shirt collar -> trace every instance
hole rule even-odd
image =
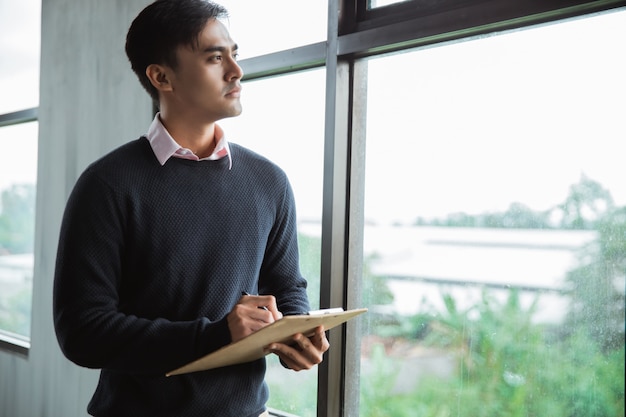
[[[149,128],[146,136],[159,163],[163,165],[172,157],[194,160],[198,161],[203,160],[217,160],[226,157],[229,159],[229,169],[232,169],[232,158],[228,142],[221,127],[215,124],[215,138],[217,142],[216,146],[213,152],[210,156],[201,159],[190,150],[182,147],[174,140],[160,120],[160,114],[157,112]]]

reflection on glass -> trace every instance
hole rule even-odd
[[[324,96],[325,74],[323,69],[263,80],[244,83],[242,101],[244,110],[242,116],[218,122],[224,129],[229,141],[245,146],[275,162],[287,173],[295,195],[298,217],[300,260],[301,269],[309,284],[308,291],[312,309],[319,309],[319,283],[321,248],[321,231],[324,117]],[[267,381],[270,388],[269,407],[296,414],[301,417],[316,417],[317,374],[315,370],[297,373],[285,370],[274,355],[269,355]]]
[[[268,1],[248,0],[223,0],[218,2],[229,10],[229,29],[234,40],[240,47],[239,53],[242,59],[314,43],[325,41],[327,36],[327,25],[328,5],[326,1],[309,1],[305,2],[289,0],[272,0]]]
[[[381,7],[393,4],[400,3],[407,1],[408,0],[369,0],[369,8],[374,8]]]
[[[38,106],[39,98],[39,66],[40,44],[40,19],[41,1],[37,0],[5,1],[0,0],[0,62],[0,114],[8,113]]]
[[[626,61],[622,39],[626,39],[626,12],[614,13],[398,55],[369,61],[365,208],[363,300],[370,311],[363,320],[360,416],[418,416],[623,415],[624,339],[624,301],[626,266],[626,166],[621,149],[626,133],[623,116],[626,112]]]
[[[10,333],[28,338],[30,334],[33,266],[36,178],[37,156],[37,138],[38,124],[33,122],[24,124],[0,128],[0,331]]]

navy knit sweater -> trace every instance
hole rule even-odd
[[[161,167],[147,140],[143,137],[120,147],[94,163],[82,174],[70,196],[61,227],[54,287],[54,320],[58,339],[65,356],[80,366],[102,369],[98,386],[88,408],[89,413],[99,417],[150,416],[257,417],[264,409],[269,394],[264,381],[265,360],[167,378],[164,374],[223,346],[232,341],[225,318],[244,292],[276,295],[279,309],[285,314],[307,311],[306,283],[299,270],[295,211],[292,191],[284,172],[266,159],[236,144],[231,144],[233,166],[229,171],[227,158],[215,161],[195,161],[171,158]]]

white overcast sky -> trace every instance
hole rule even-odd
[[[584,173],[609,188],[618,205],[626,205],[626,166],[621,148],[626,141],[626,76],[626,55],[623,42],[626,37],[626,11],[540,27],[371,60],[369,65],[367,145],[368,161],[366,178],[368,216],[395,221],[409,221],[417,216],[441,216],[454,211],[502,210],[515,200],[541,210],[562,201],[571,185]],[[36,77],[39,66],[39,2],[0,0],[0,27],[14,29],[14,35],[0,38],[0,113],[38,105],[38,87]],[[260,2],[224,1],[231,13],[231,30],[244,58],[266,52],[270,48],[287,48],[324,39],[325,2],[312,2],[305,22],[297,31],[259,23]],[[302,126],[295,140],[319,142],[323,133],[322,104],[317,98],[293,106],[272,102],[272,93],[257,85],[243,88],[244,116],[225,122],[225,126],[243,124],[235,140],[264,152],[253,117],[247,113],[262,112],[279,133],[282,125],[292,131],[300,127],[287,122],[310,113],[312,126]],[[318,217],[321,205],[321,146],[315,146],[317,154],[308,156],[292,151],[302,145],[295,143],[280,156],[268,155],[286,168],[298,198],[301,217]],[[29,162],[14,155],[36,155],[36,128],[27,126],[0,129],[0,190],[14,182],[36,182],[36,157]],[[323,70],[303,75],[316,82],[296,83],[298,75],[276,79],[298,100],[297,96],[324,98],[318,90],[324,81]],[[294,7],[295,1],[279,0],[284,8]],[[318,165],[309,171],[301,168],[308,163]],[[11,18],[17,14],[34,19]],[[238,138],[255,136],[252,142]],[[283,25],[293,24],[280,18]],[[293,13],[303,13],[297,6]]]

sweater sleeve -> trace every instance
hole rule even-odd
[[[299,265],[299,256],[295,202],[292,189],[286,176],[283,176],[284,184],[282,198],[279,203],[276,220],[269,237],[259,280],[259,293],[275,295],[279,309],[284,315],[301,314],[310,310],[306,291],[308,283],[301,273]]]
[[[162,374],[197,358],[230,342],[230,335],[225,318],[214,322],[205,317],[187,321],[171,321],[164,318],[144,318],[122,313],[120,309],[120,282],[122,277],[125,224],[128,221],[123,198],[119,196],[103,181],[88,169],[78,181],[68,201],[61,226],[54,281],[53,302],[54,326],[60,346],[67,358],[79,365],[91,368],[101,368],[129,373]]]

